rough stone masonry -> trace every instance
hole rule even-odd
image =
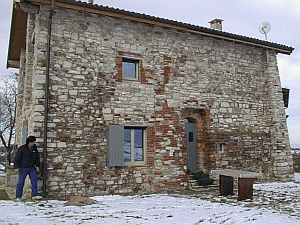
[[[208,173],[211,169],[230,168],[264,173],[264,180],[288,181],[293,179],[293,169],[279,74],[275,50],[269,49],[267,62],[265,48],[193,32],[113,16],[55,5],[52,23],[49,108],[48,125],[47,192],[50,197],[65,197],[77,195],[151,193],[183,190],[187,188],[187,153],[186,146],[187,138],[184,119],[189,118],[196,122],[197,168]],[[41,152],[43,137],[45,90],[46,52],[48,29],[49,4],[40,4],[32,11],[28,12],[26,47],[21,51],[17,121],[17,144],[21,144],[24,133],[37,136]],[[108,166],[108,134],[110,125],[120,125],[131,128],[143,128],[145,159],[143,164],[138,165]],[[124,58],[134,59],[137,63],[138,73],[137,79],[125,79],[122,74],[122,63]]]

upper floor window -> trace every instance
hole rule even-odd
[[[122,68],[123,78],[136,79],[138,79],[138,68],[139,60],[136,59],[122,58]]]

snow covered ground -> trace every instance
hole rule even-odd
[[[300,174],[296,173],[296,182],[282,183],[267,183],[254,185],[254,199],[245,201],[237,201],[235,196],[226,198],[218,196],[214,193],[191,195],[183,195],[175,194],[171,195],[163,194],[158,194],[139,196],[97,196],[92,198],[97,202],[88,206],[64,206],[65,201],[52,200],[37,202],[24,202],[0,201],[0,224],[7,224],[11,225],[20,224],[45,224],[49,225],[56,224],[121,224],[189,224],[193,225],[200,224],[255,224],[264,225],[271,224],[273,225],[300,224]]]

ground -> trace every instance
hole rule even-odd
[[[227,197],[218,196],[217,192],[186,194],[160,194],[136,196],[96,196],[91,198],[95,200],[94,204],[86,206],[65,206],[66,201],[53,200],[34,202],[27,201],[27,202],[0,201],[0,224],[7,224],[11,225],[20,224],[46,224],[50,225],[55,224],[157,224],[238,224],[270,224],[275,225],[296,224],[300,224],[300,173],[295,173],[296,182],[280,183],[273,183],[255,184],[254,196],[253,200],[241,201],[237,201],[237,196]]]

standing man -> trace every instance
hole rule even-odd
[[[39,171],[40,161],[38,152],[37,148],[35,144],[36,140],[36,136],[29,136],[26,140],[26,144],[21,146],[18,150],[15,156],[14,161],[14,166],[15,170],[19,172],[19,180],[16,187],[16,201],[20,201],[22,196],[24,183],[27,176],[28,174],[29,176],[31,181],[32,187],[32,195],[33,195],[32,199],[34,200],[39,199],[42,197],[38,195],[37,182],[37,171]]]

